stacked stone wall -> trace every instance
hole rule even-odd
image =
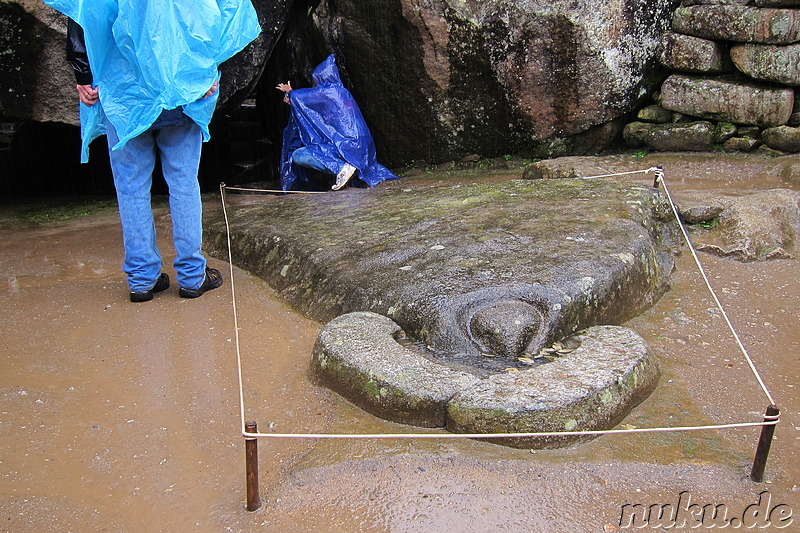
[[[661,151],[703,151],[800,153],[800,0],[684,0],[674,13],[671,31],[662,38],[659,60],[668,75],[647,106],[639,110],[635,121],[626,125],[623,137],[629,146]]]

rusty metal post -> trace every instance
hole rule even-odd
[[[258,444],[256,438],[249,437],[245,438],[246,456],[246,473],[247,495],[247,510],[252,512],[260,508],[261,504],[259,492],[258,471]],[[248,433],[257,433],[257,423],[254,421],[245,421],[245,431]]]
[[[763,426],[750,475],[752,481],[758,482],[762,482],[767,461],[776,426],[773,424]],[[766,410],[764,422],[774,422],[780,411],[776,405],[769,405]]]

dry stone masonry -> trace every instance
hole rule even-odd
[[[639,111],[636,121],[628,124],[623,132],[625,140],[631,147],[644,147],[657,151],[708,151],[749,152],[754,151],[792,153],[800,153],[800,5],[800,0],[684,0],[674,13],[671,31],[662,38],[660,62],[669,72],[652,104]]]

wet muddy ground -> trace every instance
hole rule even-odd
[[[371,532],[486,531],[574,533],[616,531],[625,504],[676,504],[683,491],[698,505],[725,504],[730,518],[739,516],[765,492],[762,507],[789,506],[796,516],[786,532],[800,524],[800,354],[798,264],[794,259],[745,264],[700,254],[709,278],[783,414],[767,467],[765,484],[747,479],[758,436],[756,428],[606,436],[567,449],[531,452],[470,440],[259,440],[262,510],[245,512],[244,444],[239,427],[239,393],[228,264],[213,258],[209,263],[225,272],[226,285],[195,300],[181,300],[175,287],[142,304],[130,304],[121,271],[121,237],[116,214],[110,208],[78,219],[0,230],[0,300],[3,337],[0,352],[0,531],[270,531]],[[768,403],[706,291],[689,252],[679,257],[671,289],[652,310],[626,324],[640,332],[661,357],[662,378],[655,392],[625,419],[624,428],[718,424],[759,421]],[[311,348],[321,324],[304,319],[276,299],[269,287],[245,272],[234,268],[247,417],[257,421],[262,431],[343,433],[418,432],[371,416],[309,381],[306,375]],[[675,162],[675,200],[703,189],[733,193],[773,186],[757,176],[733,182],[683,172]],[[166,263],[171,262],[168,211],[159,206],[157,222]],[[220,210],[219,202],[211,197],[206,211]],[[718,175],[737,175],[735,166]]]

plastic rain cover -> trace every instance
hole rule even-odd
[[[218,92],[207,98],[202,98],[219,76],[218,66],[243,48],[261,32],[258,19],[250,0],[43,0],[48,4],[71,18],[83,28],[86,47],[100,103],[89,107],[80,103],[82,135],[81,162],[88,161],[88,146],[93,139],[105,133],[105,117],[112,123],[120,140],[112,149],[120,149],[125,143],[148,129],[164,109],[173,109],[183,105],[184,113],[202,128],[204,142],[209,139],[208,126],[215,108]]]
[[[281,162],[281,185],[283,190],[313,188],[313,180],[308,169],[292,162],[292,153],[303,146],[332,173],[336,174],[346,162],[359,169],[356,177],[371,187],[384,180],[398,178],[392,172],[376,161],[376,150],[373,139],[362,115],[352,95],[342,84],[334,55],[330,56],[313,71],[314,88],[294,89],[288,93],[290,101],[290,114],[288,123],[284,131]]]

